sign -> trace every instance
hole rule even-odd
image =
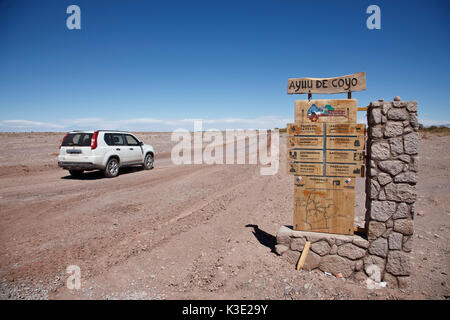
[[[293,217],[294,230],[298,230],[344,234],[353,234],[355,190],[355,179],[349,178],[309,177],[300,177],[295,177],[294,188],[294,219]]]
[[[325,99],[317,99],[315,100],[299,100],[295,101],[295,122],[298,122],[306,124],[313,123],[347,123],[356,124],[357,118],[357,100],[353,99],[333,99],[329,100]]]
[[[365,72],[360,72],[354,74],[331,78],[300,78],[288,79],[287,94],[298,94],[315,93],[326,94],[350,92],[361,91],[366,89],[366,83]]]
[[[287,173],[292,175],[332,177],[364,177],[364,165],[365,131],[365,124],[335,123],[315,123],[309,124],[301,123],[287,124],[287,158],[288,164],[287,169]]]

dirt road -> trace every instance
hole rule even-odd
[[[243,299],[348,299],[445,298],[449,296],[449,256],[450,198],[449,170],[450,137],[433,137],[422,141],[418,190],[419,198],[416,209],[412,288],[405,290],[384,289],[370,290],[363,284],[328,276],[320,272],[297,271],[273,252],[276,233],[281,224],[291,224],[293,199],[292,177],[286,174],[284,137],[280,138],[280,168],[277,175],[261,176],[259,165],[173,165],[170,159],[171,142],[169,133],[136,134],[146,142],[154,145],[157,155],[154,170],[124,169],[118,178],[107,179],[97,172],[87,173],[83,179],[74,179],[55,165],[61,133],[29,133],[11,134],[1,133],[5,146],[0,153],[0,298],[7,299],[180,299]],[[66,268],[70,265],[81,267],[81,290],[66,289]],[[363,181],[358,181],[357,212],[356,223],[362,224],[364,206]]]

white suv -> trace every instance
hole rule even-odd
[[[104,171],[105,177],[116,177],[119,173],[119,167],[135,165],[142,165],[147,170],[152,169],[155,155],[153,147],[140,142],[132,133],[117,131],[97,130],[99,131],[72,131],[65,134],[60,146],[60,152],[58,158],[58,165],[62,168],[68,170],[72,176],[81,176],[85,171],[98,169]]]

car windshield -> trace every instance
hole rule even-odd
[[[62,143],[62,146],[90,146],[91,144],[92,133],[69,133],[64,139]]]

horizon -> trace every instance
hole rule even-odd
[[[450,114],[446,84],[450,82],[449,66],[450,39],[447,15],[450,3],[443,1],[376,1],[381,10],[381,30],[368,30],[366,8],[373,3],[365,1],[306,3],[302,1],[259,1],[256,7],[252,1],[155,3],[137,0],[132,3],[125,1],[55,1],[34,2],[5,0],[0,3],[0,86],[1,132],[64,132],[77,129],[96,129],[105,127],[129,131],[168,132],[178,128],[193,130],[193,120],[202,119],[206,130],[283,128],[294,119],[293,101],[307,99],[307,95],[286,95],[287,79],[302,77],[333,77],[365,71],[367,79],[367,90],[352,93],[361,108],[381,98],[389,101],[398,95],[404,100],[417,100],[419,105],[419,122],[425,126],[450,125]],[[73,3],[81,8],[81,30],[68,30],[66,9]],[[313,99],[341,99],[345,94],[323,95],[313,94]],[[365,122],[365,113],[358,112],[358,122]]]

